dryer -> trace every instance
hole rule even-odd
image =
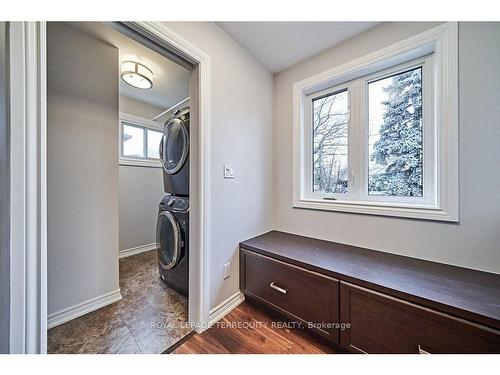
[[[175,112],[173,117],[166,121],[164,126],[162,138],[160,144],[160,158],[163,169],[163,173],[164,191],[168,194],[187,196],[189,195],[189,139],[190,111],[189,106]]]
[[[170,195],[166,195],[162,200],[159,207],[156,234],[157,250],[160,276],[166,284],[183,295],[188,296],[189,264],[189,198]]]

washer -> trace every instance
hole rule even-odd
[[[189,106],[175,112],[173,117],[165,122],[162,139],[160,145],[160,158],[163,168],[164,191],[169,194],[185,196],[189,196],[189,135],[190,111]]]
[[[166,284],[185,296],[188,296],[188,284],[189,274],[188,270],[189,260],[189,198],[170,195],[166,195],[162,200],[159,207],[156,234],[157,250],[160,276]]]

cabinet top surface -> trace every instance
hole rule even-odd
[[[405,298],[417,303],[500,329],[500,275],[403,256],[332,242],[305,237],[277,231],[272,231],[242,242],[240,247],[250,250],[314,270],[327,273],[346,281],[377,289],[401,298]]]

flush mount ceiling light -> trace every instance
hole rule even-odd
[[[150,89],[153,85],[152,79],[153,75],[152,71],[144,65],[137,62],[129,61],[124,61],[121,65],[121,78],[128,84],[136,88],[143,89]]]

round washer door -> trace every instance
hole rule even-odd
[[[159,214],[157,224],[156,232],[159,264],[164,269],[171,269],[177,265],[180,260],[181,254],[181,237],[180,228],[178,222],[171,212],[164,211]]]
[[[160,146],[160,157],[164,171],[168,174],[175,174],[182,168],[187,158],[189,150],[189,134],[186,126],[182,120],[178,118],[173,118],[167,122],[164,128],[162,139]]]

